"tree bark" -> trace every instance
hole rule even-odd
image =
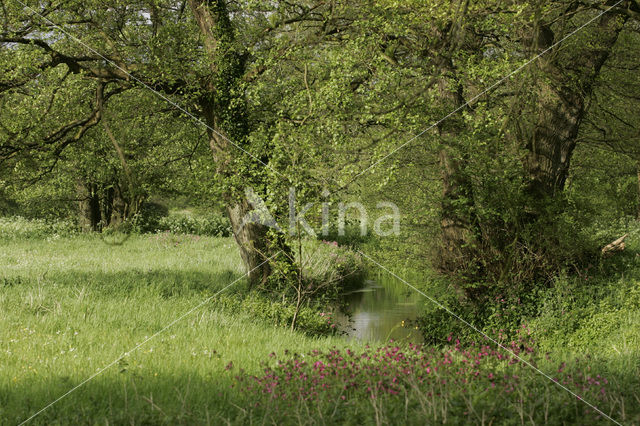
[[[451,274],[466,275],[471,272],[474,276],[477,271],[468,270],[474,257],[473,250],[476,243],[475,239],[473,213],[473,190],[470,181],[462,169],[460,161],[452,157],[451,153],[445,148],[440,151],[440,160],[443,195],[442,193],[440,224],[441,232],[441,241],[440,252],[438,257],[439,269],[443,272]]]
[[[76,187],[79,201],[80,219],[80,226],[85,230],[95,232],[100,230],[102,218],[100,207],[100,197],[97,189],[97,185],[78,181]]]
[[[555,197],[563,191],[569,171],[571,159],[575,148],[580,125],[586,114],[588,101],[600,71],[616,42],[626,19],[611,10],[600,18],[592,35],[595,39],[584,43],[583,47],[575,50],[575,55],[567,56],[561,63],[559,59],[546,60],[544,56],[539,59],[546,80],[538,82],[537,93],[539,101],[533,116],[537,117],[533,124],[533,130],[529,136],[524,135],[524,145],[527,151],[525,167],[529,180],[527,190],[534,200],[541,200]]]
[[[447,60],[446,65],[450,79],[441,78],[438,84],[441,99],[449,110],[459,110],[456,114],[439,124],[438,129],[442,147],[439,154],[439,158],[442,181],[442,194],[440,224],[441,234],[441,242],[438,258],[438,267],[440,271],[449,274],[454,274],[466,280],[472,279],[479,274],[475,266],[477,237],[478,233],[475,229],[477,222],[474,217],[474,200],[472,183],[466,171],[464,147],[459,144],[459,137],[464,127],[461,108],[465,103],[461,86],[456,77],[456,71],[451,61]],[[451,83],[456,87],[454,92],[450,88]]]
[[[241,201],[232,206],[228,206],[226,210],[232,227],[234,238],[239,248],[241,256],[247,272],[250,286],[265,285],[272,271],[270,263],[266,261],[271,255],[271,250],[268,244],[267,227],[259,224],[251,223],[243,223],[245,216],[252,210],[246,200],[242,199]]]
[[[637,196],[638,194],[637,201],[637,214],[636,219],[640,221],[640,160],[638,160],[636,165],[637,171],[637,181],[638,189]]]
[[[104,191],[102,202],[102,216],[104,222],[107,226],[111,224],[114,211],[113,206],[113,202],[115,195],[115,191],[113,187],[107,187]]]
[[[219,175],[224,180],[231,181],[237,172],[232,165],[235,155],[246,155],[237,148],[246,143],[249,132],[247,105],[241,89],[246,71],[245,58],[246,52],[235,41],[235,32],[224,0],[188,0],[201,34],[205,51],[208,55],[212,78],[205,89],[205,93],[200,99],[201,115],[208,126],[208,133],[211,149]],[[230,186],[225,192],[226,209],[240,253],[248,275],[250,286],[264,285],[273,272],[272,264],[267,260],[280,249],[287,249],[281,238],[270,240],[267,226],[255,223],[244,223],[244,219],[252,207],[244,195],[244,188]],[[264,186],[261,180],[262,170],[256,170],[252,179],[241,183],[247,186],[254,185],[256,189]]]
[[[126,221],[127,217],[127,201],[123,195],[121,187],[118,185],[114,185],[113,191],[114,190],[112,199],[111,208],[112,213],[109,224],[111,226],[117,227],[121,225]]]

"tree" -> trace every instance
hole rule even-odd
[[[426,164],[432,178],[434,158],[439,160],[441,173],[440,239],[437,263],[442,271],[455,275],[463,282],[464,291],[469,299],[482,299],[488,291],[480,282],[508,281],[515,276],[529,282],[546,278],[574,255],[557,232],[566,232],[558,219],[566,212],[564,189],[580,130],[594,101],[593,91],[612,50],[617,47],[620,34],[635,24],[639,9],[635,2],[599,4],[582,4],[560,1],[543,5],[538,3],[470,2],[461,0],[435,6],[415,3],[380,2],[377,7],[366,8],[367,18],[349,28],[350,39],[362,40],[367,54],[350,52],[367,64],[370,73],[357,85],[379,95],[368,107],[377,133],[382,134],[386,128],[396,133],[395,144],[376,142],[373,155],[358,157],[378,168],[376,177],[388,179],[389,173],[379,169],[383,167],[397,175],[399,168],[406,167],[403,178],[409,178],[418,163]],[[522,69],[515,79],[504,79],[513,69]],[[388,83],[385,90],[376,91],[376,82]],[[392,118],[386,121],[382,111],[394,110]],[[408,154],[396,153],[393,145],[400,145]],[[412,129],[420,130],[418,140],[411,136]]]
[[[268,259],[279,250],[287,250],[283,237],[268,232],[265,226],[252,223],[241,225],[251,207],[242,190],[246,185],[263,195],[268,194],[269,179],[277,175],[270,163],[272,142],[251,137],[252,131],[261,126],[250,117],[246,97],[247,87],[255,83],[276,56],[286,54],[288,43],[278,39],[285,37],[290,26],[303,21],[316,22],[320,37],[322,31],[320,10],[324,3],[256,5],[249,2],[232,11],[224,0],[180,3],[168,1],[142,1],[124,5],[114,1],[107,4],[90,2],[56,5],[39,5],[23,9],[15,3],[3,9],[4,29],[0,39],[4,46],[3,67],[10,71],[0,84],[3,92],[15,93],[23,88],[40,84],[44,78],[55,74],[81,76],[80,85],[96,87],[96,103],[86,118],[75,120],[45,137],[11,131],[6,133],[0,153],[5,161],[23,153],[47,150],[47,154],[55,161],[66,147],[78,141],[88,129],[101,121],[104,100],[140,85],[163,92],[163,97],[177,97],[186,106],[183,112],[199,119],[206,125],[217,172],[219,192],[224,199],[238,245],[252,284],[265,284],[272,271]],[[28,133],[32,126],[26,125],[22,129]],[[56,94],[62,97],[72,92]],[[244,31],[239,38],[238,29]]]

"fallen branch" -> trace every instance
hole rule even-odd
[[[611,243],[602,248],[601,252],[603,256],[609,256],[617,252],[624,251],[626,246],[624,241],[628,236],[628,234],[624,234],[624,235]]]

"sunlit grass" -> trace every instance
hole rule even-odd
[[[33,242],[3,242],[0,250],[0,311],[0,423],[21,421],[98,371],[242,275],[241,263],[232,240],[207,238],[156,235],[132,237],[121,245],[109,245],[96,236]],[[234,417],[238,410],[225,401],[232,375],[241,367],[248,372],[258,372],[259,364],[270,352],[293,348],[302,351],[341,344],[338,338],[313,339],[269,324],[259,324],[247,313],[223,314],[206,304],[37,417],[36,423],[63,422],[124,422],[183,417],[202,420],[208,416],[214,424],[221,412]],[[241,289],[247,284],[241,279],[236,285]]]
[[[132,349],[236,280],[240,280],[226,292],[237,298],[246,292],[241,262],[233,239],[162,235],[132,236],[118,244],[118,236],[106,241],[98,236],[51,237],[27,240],[0,240],[0,424],[19,424],[119,358],[123,358],[33,419],[33,424],[146,424],[301,423],[318,424],[335,422],[423,424],[428,422],[518,424],[534,419],[553,423],[605,420],[586,405],[526,365],[508,363],[508,354],[494,348],[478,349],[492,354],[490,361],[478,367],[479,380],[471,387],[457,381],[458,364],[449,363],[448,349],[425,349],[432,363],[445,362],[437,382],[414,382],[415,369],[426,369],[421,358],[393,393],[371,396],[365,385],[364,392],[336,393],[314,399],[294,398],[286,409],[271,402],[271,395],[247,390],[246,384],[280,370],[278,362],[309,362],[303,371],[331,389],[338,389],[365,362],[356,360],[328,377],[315,367],[318,353],[365,353],[379,350],[339,337],[312,338],[259,318],[255,312],[220,310],[212,300],[136,350]],[[540,351],[533,361],[545,373],[567,379],[567,385],[597,403],[607,414],[626,424],[639,420],[636,312],[630,308],[628,326],[602,336],[594,323],[594,336],[580,352],[554,342],[562,342],[562,336],[545,341],[549,356]],[[382,379],[393,366],[384,360],[371,360],[373,370],[357,380],[373,380],[375,372]],[[303,395],[296,381],[283,380],[278,384],[280,393]],[[606,377],[606,395],[599,397],[590,381]],[[628,337],[614,350],[605,351],[621,334]],[[582,389],[571,376],[576,373],[592,387]],[[406,347],[393,344],[383,351],[408,351]],[[570,367],[559,376],[563,361]]]

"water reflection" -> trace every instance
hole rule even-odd
[[[391,339],[397,341],[402,340],[417,343],[422,342],[422,337],[412,321],[423,311],[424,298],[400,281],[388,275],[380,275],[366,280],[363,288],[345,295],[346,313],[338,316],[338,323],[349,338],[370,341],[387,341]]]

